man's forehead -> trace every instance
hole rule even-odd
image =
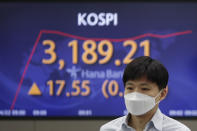
[[[149,81],[135,80],[128,80],[126,83],[126,85],[140,84],[143,85],[149,85],[153,83]]]
[[[138,84],[143,85],[150,85],[154,84],[154,83],[146,79],[148,78],[144,77],[141,77],[140,79],[132,80],[128,80],[126,83],[126,85]]]

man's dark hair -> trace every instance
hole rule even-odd
[[[158,61],[151,58],[151,57],[146,56],[142,56],[137,58],[136,58],[126,66],[125,71],[124,69],[123,80],[124,85],[125,87],[125,83],[129,80],[136,80],[141,78],[145,76],[147,80],[151,81],[152,82],[157,84],[160,90],[166,87],[167,85],[169,76],[168,73],[167,69]]]

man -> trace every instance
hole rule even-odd
[[[168,78],[168,72],[164,66],[158,61],[151,58],[147,56],[142,56],[135,59],[127,65],[124,71],[123,78],[124,88],[125,86],[124,97],[125,103],[128,113],[128,115],[118,118],[107,123],[103,125],[100,129],[100,131],[190,131],[190,129],[183,124],[163,114],[162,113],[159,108],[159,102],[163,100],[166,96],[168,92],[168,86],[167,88]]]

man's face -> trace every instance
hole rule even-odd
[[[132,93],[133,92],[137,92],[145,94],[151,96],[155,97],[159,92],[159,87],[154,83],[150,81],[149,81],[144,77],[140,78],[142,79],[135,80],[131,80],[127,81],[125,85],[125,89],[124,94]]]

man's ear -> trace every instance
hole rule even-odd
[[[161,101],[166,98],[166,97],[168,93],[168,86],[167,84],[166,88],[163,89],[161,93],[161,96],[160,101]]]

